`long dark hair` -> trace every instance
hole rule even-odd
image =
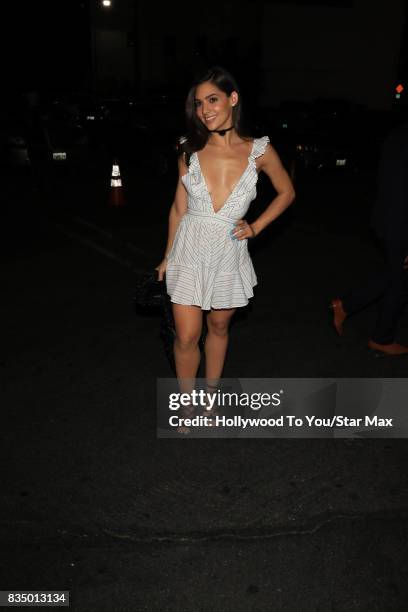
[[[248,130],[243,123],[242,100],[241,93],[234,77],[225,69],[219,66],[213,66],[195,79],[188,93],[185,106],[187,132],[185,136],[181,137],[177,148],[179,155],[186,154],[186,164],[189,165],[191,154],[202,149],[206,144],[210,136],[210,132],[197,116],[195,104],[195,94],[197,86],[205,82],[211,82],[228,96],[235,90],[238,94],[238,101],[232,109],[232,119],[235,130],[240,137],[248,140],[251,136]]]

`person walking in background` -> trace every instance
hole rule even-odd
[[[258,235],[290,205],[294,198],[294,189],[290,179],[268,137],[254,138],[242,127],[241,96],[235,79],[222,67],[212,67],[193,84],[188,94],[186,104],[187,135],[180,140],[179,155],[179,179],[173,204],[170,211],[168,240],[163,261],[157,267],[159,280],[166,276],[167,291],[172,302],[176,333],[174,348],[177,375],[181,386],[193,387],[200,361],[199,341],[203,322],[203,311],[207,312],[207,333],[205,343],[206,373],[207,387],[210,392],[216,390],[223,370],[228,342],[228,329],[236,309],[247,305],[257,280],[247,246],[248,240]],[[267,174],[278,194],[262,214],[250,225],[244,218],[250,205],[256,196],[256,186],[260,170]],[[193,388],[182,388],[182,392],[190,392]],[[194,412],[186,410],[187,417]],[[179,432],[188,433],[188,429]]]
[[[333,323],[338,335],[343,336],[343,325],[347,317],[373,303],[378,302],[378,315],[375,327],[367,346],[378,354],[400,356],[408,354],[408,346],[401,345],[396,340],[398,321],[404,305],[404,287],[406,274],[408,247],[408,123],[396,127],[390,132],[383,145],[378,171],[376,200],[372,212],[372,226],[384,259],[384,268],[378,270],[359,287],[343,297],[338,297],[332,300],[330,305],[333,312]]]

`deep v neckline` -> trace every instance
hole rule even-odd
[[[223,204],[217,211],[215,210],[210,192],[209,192],[206,180],[202,171],[197,150],[195,154],[199,170],[203,183],[206,192],[208,196],[211,207],[213,214],[217,214],[225,207],[236,190],[242,181],[249,168],[251,164],[251,158],[253,155],[255,144],[256,139],[254,138],[246,167],[232,190]]]

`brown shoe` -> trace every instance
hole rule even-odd
[[[398,356],[408,355],[408,347],[397,343],[383,344],[379,344],[369,339],[368,343],[368,347],[375,352],[380,353],[385,355]]]
[[[333,323],[336,331],[339,336],[343,336],[343,329],[342,327],[344,322],[347,317],[347,313],[344,310],[342,301],[338,298],[336,298],[331,301],[330,306],[333,312],[334,317],[333,319]]]

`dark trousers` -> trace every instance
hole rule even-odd
[[[404,259],[408,251],[407,242],[379,239],[378,243],[384,258],[384,267],[375,272],[364,284],[342,298],[344,310],[348,314],[352,314],[373,303],[378,302],[378,317],[371,339],[380,344],[388,344],[395,341],[399,316],[406,300],[404,292],[405,280],[407,274],[403,266]]]

